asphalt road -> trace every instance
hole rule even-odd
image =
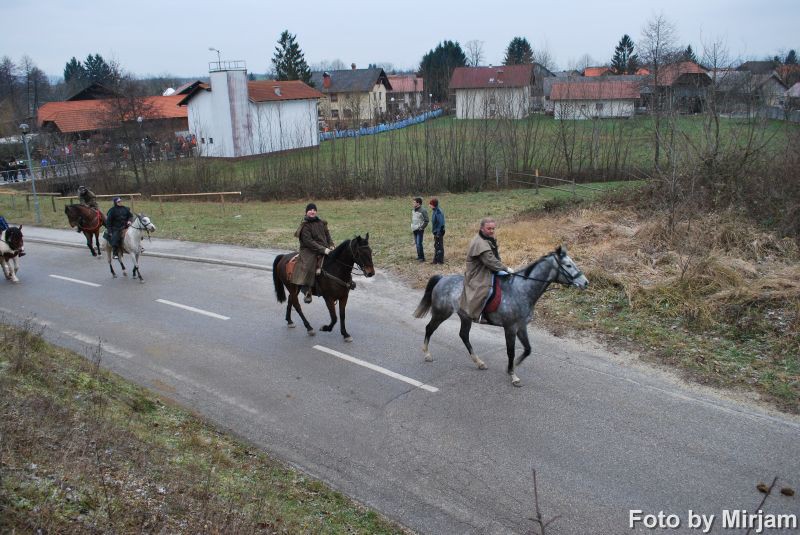
[[[546,520],[558,516],[547,534],[627,533],[646,530],[642,522],[629,530],[630,510],[677,515],[681,525],[668,533],[701,533],[688,527],[688,511],[716,516],[713,533],[738,533],[722,527],[724,510],[755,510],[761,499],[755,484],[777,477],[800,491],[800,421],[681,382],[673,377],[588,343],[551,336],[531,328],[534,353],[517,371],[525,386],[514,389],[505,373],[504,337],[499,329],[482,325],[473,329],[473,344],[490,369],[477,371],[457,336],[457,321],[447,321],[430,343],[435,362],[424,363],[421,346],[425,322],[410,316],[422,293],[395,283],[383,273],[360,283],[348,306],[348,328],[355,341],[347,345],[337,331],[308,337],[303,328],[286,329],[283,306],[276,302],[268,267],[275,252],[153,239],[141,263],[144,285],[126,278],[112,279],[105,261],[92,258],[77,233],[25,227],[27,256],[21,260],[19,285],[0,280],[4,321],[31,319],[46,326],[45,338],[88,355],[101,343],[104,366],[173,399],[421,534],[524,534],[533,528],[532,468],[537,469],[540,507]],[[765,513],[799,514],[798,496],[769,498]],[[328,320],[320,301],[304,307],[316,329]],[[215,263],[191,262],[156,255],[204,259]]]

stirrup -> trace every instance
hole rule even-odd
[[[304,303],[309,304],[312,302],[312,295],[310,291],[306,293],[305,292],[304,300],[303,298]]]

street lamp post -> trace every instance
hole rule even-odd
[[[213,47],[209,47],[207,50],[216,52],[218,56],[218,68],[222,69],[221,68],[221,55],[219,50]]]
[[[31,177],[32,191],[34,199],[36,225],[41,225],[41,218],[40,207],[35,185],[35,177],[26,135],[30,129],[27,123],[22,123],[19,127],[22,133],[22,137],[27,159],[29,172]]]

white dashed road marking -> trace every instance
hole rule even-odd
[[[157,302],[179,308],[193,312],[211,317],[218,319],[225,320],[229,320],[229,317],[204,310],[186,305],[162,299],[156,299],[156,303]]]
[[[71,282],[85,285],[95,287],[99,287],[102,285],[94,283],[81,280],[62,276],[58,275],[50,274],[49,276],[52,278],[63,280]]]
[[[339,352],[320,345],[314,345],[314,349],[324,352],[344,360],[364,367],[407,383],[419,388],[433,393],[438,392],[438,388],[428,385],[414,379],[405,376],[382,367]]]

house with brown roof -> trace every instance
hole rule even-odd
[[[583,72],[583,76],[588,77],[592,77],[605,76],[615,74],[609,67],[601,66],[599,67],[586,67]]]
[[[387,93],[392,90],[392,86],[387,76],[382,68],[357,69],[353,63],[350,70],[336,70],[321,72],[312,72],[311,77],[312,84],[322,95],[319,108],[320,112],[320,118],[331,121],[335,124],[340,121],[345,126],[379,122],[387,110]]]
[[[181,106],[188,109],[188,129],[196,138],[200,156],[219,157],[241,157],[319,145],[318,112],[318,101],[324,95],[301,81],[248,81],[244,61],[222,61],[212,63],[209,84],[198,84],[187,94],[179,96]]]
[[[553,74],[542,66],[535,64],[480,67],[459,67],[454,70],[449,85],[450,91],[455,93],[456,109],[456,118],[461,119],[509,118],[518,119],[526,117],[534,110],[540,110],[544,108],[542,79]]]
[[[550,100],[553,104],[554,114],[555,119],[566,120],[577,120],[597,118],[634,117],[636,102],[640,96],[640,83],[636,81],[616,81],[612,78],[607,77],[603,80],[586,82],[575,82],[568,79],[555,81],[552,85],[550,93]]]
[[[106,97],[45,103],[37,110],[37,122],[41,130],[51,133],[69,135],[79,138],[87,138],[97,132],[114,130],[122,127],[124,123],[136,122],[140,116],[145,124],[152,129],[176,132],[187,130],[187,110],[177,105],[183,96],[156,96],[127,98],[121,97]]]
[[[659,69],[650,68],[650,74],[647,83],[642,89],[642,98],[647,108],[651,110],[658,108],[686,113],[699,113],[705,108],[707,88],[713,84],[711,78],[706,70],[695,62],[685,61],[661,66]]]
[[[423,78],[413,75],[387,75],[391,88],[386,94],[387,102],[387,109],[391,115],[405,115],[414,113],[430,105],[429,99],[424,93],[424,87]]]
[[[719,111],[726,113],[751,113],[762,106],[775,107],[783,107],[787,87],[774,71],[764,74],[755,74],[751,71],[727,69],[716,69],[709,72],[714,84],[716,107]]]

